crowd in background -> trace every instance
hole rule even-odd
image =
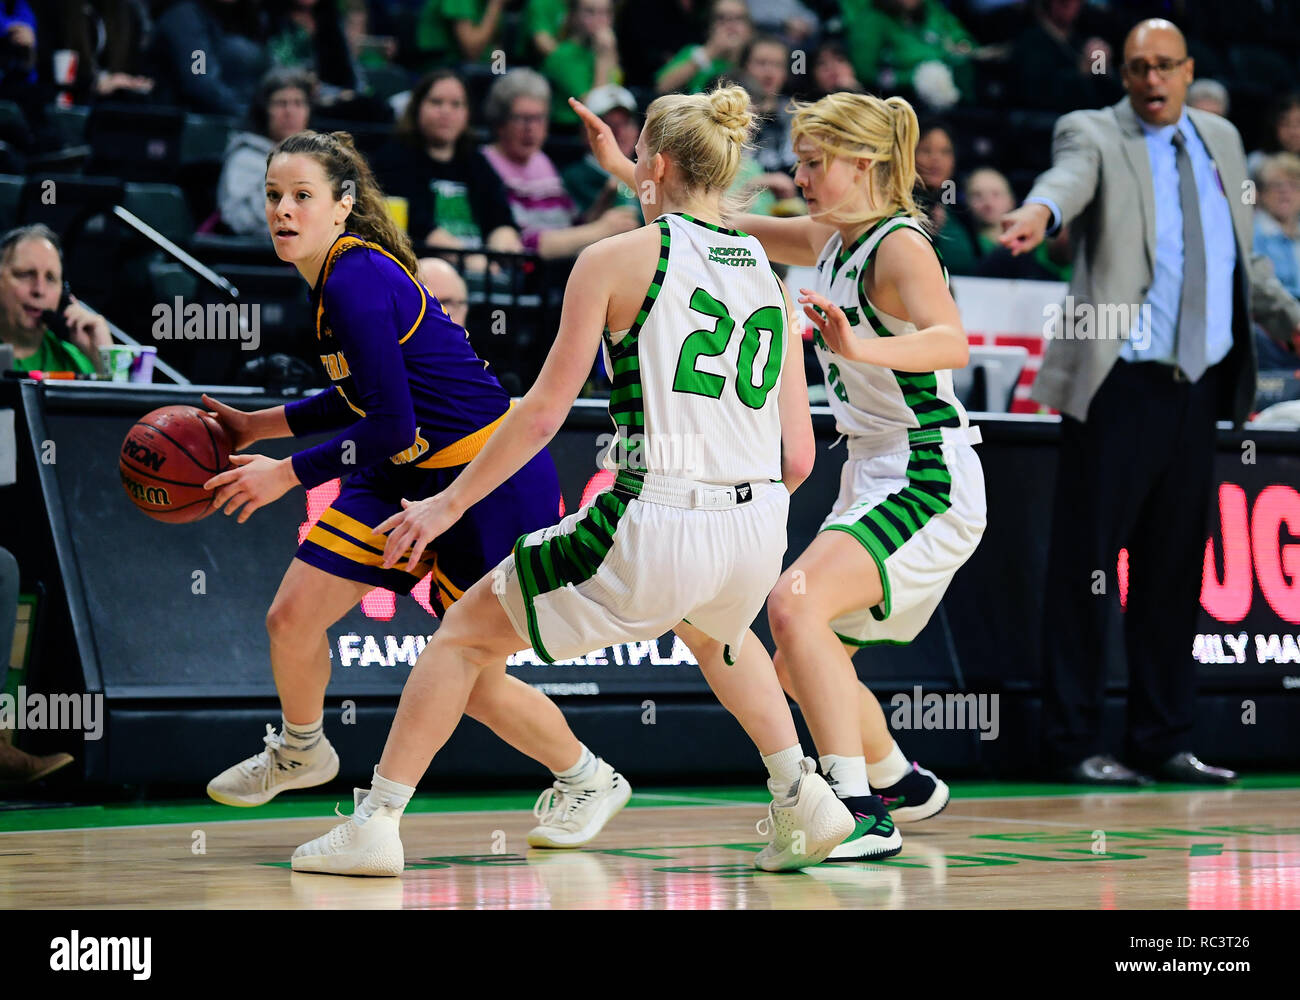
[[[917,156],[920,196],[951,274],[1066,281],[1070,275],[1071,237],[1064,229],[1028,255],[1014,257],[996,242],[1001,220],[1050,160],[1051,125],[1062,112],[1109,105],[1122,98],[1118,60],[1125,31],[1142,16],[1167,16],[1184,28],[1197,71],[1189,105],[1232,118],[1247,142],[1257,205],[1255,243],[1292,295],[1300,295],[1300,24],[1300,5],[1247,0],[1226,4],[1160,0],[454,0],[0,0],[0,110],[0,156],[56,156],[67,141],[53,121],[68,109],[175,108],[225,123],[226,144],[219,175],[186,190],[196,232],[266,238],[262,183],[267,153],[281,138],[309,126],[357,132],[394,211],[422,256],[444,256],[466,276],[500,275],[485,253],[506,252],[564,261],[595,241],[641,224],[636,195],[602,172],[588,151],[567,97],[577,95],[608,122],[626,152],[632,151],[647,104],[660,92],[704,90],[723,78],[744,85],[764,117],[735,185],[757,213],[789,215],[806,211],[792,175],[789,102],[843,90],[904,95],[923,119]],[[1261,368],[1292,364],[1261,337]]]

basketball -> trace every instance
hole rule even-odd
[[[203,484],[214,475],[229,467],[230,441],[223,427],[204,411],[192,406],[174,405],[157,409],[144,416],[131,428],[122,444],[119,461],[119,472],[124,489],[134,504],[148,516],[166,523],[186,523],[199,520],[212,513],[215,491],[203,490]]]

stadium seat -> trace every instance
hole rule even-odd
[[[148,182],[171,182],[179,174],[181,135],[184,118],[183,112],[173,108],[102,104],[92,109],[87,126],[87,140],[93,148],[88,173],[114,176],[126,180]]]
[[[239,129],[237,119],[225,116],[186,113],[182,127],[180,142],[180,162],[184,164],[207,163],[219,163],[223,160],[227,143],[231,134]]]
[[[194,224],[183,194],[179,188],[171,184],[127,183],[124,188],[124,196],[122,207],[136,215],[170,240],[183,246],[189,243],[194,233]]]
[[[53,105],[46,109],[47,120],[55,136],[62,146],[78,146],[85,142],[90,111],[89,107],[77,106],[64,108]]]
[[[26,180],[23,176],[7,175],[0,175],[0,230],[7,231],[16,225],[22,195]]]
[[[374,96],[384,100],[411,87],[413,80],[409,72],[401,67],[393,66],[382,66],[380,67],[367,67],[364,72],[370,91]]]
[[[196,233],[191,241],[190,250],[200,260],[220,273],[226,265],[275,266],[280,263],[267,235],[248,236],[212,233]]]
[[[16,103],[9,101],[0,101],[0,140],[7,143],[20,152],[30,148],[32,141],[32,136],[30,128],[22,111]]]

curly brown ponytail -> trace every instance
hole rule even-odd
[[[338,201],[346,194],[353,195],[353,205],[345,228],[367,240],[378,244],[391,254],[414,276],[417,271],[417,259],[408,235],[400,229],[388,214],[384,195],[365,158],[356,148],[352,136],[346,132],[320,133],[308,129],[286,137],[272,149],[267,158],[267,165],[277,154],[306,155],[319,163],[330,185],[333,197]]]

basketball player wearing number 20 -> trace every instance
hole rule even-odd
[[[475,684],[503,673],[506,656],[524,640],[548,663],[618,642],[652,640],[671,628],[690,648],[711,688],[753,740],[768,771],[772,801],[759,829],[772,839],[754,859],[762,870],[799,869],[817,864],[853,830],[853,819],[801,750],[789,708],[768,655],[749,629],[781,570],[790,493],[810,472],[814,447],[798,339],[787,334],[791,306],[757,239],[721,225],[723,194],[734,181],[754,120],[745,90],[731,86],[709,94],[667,95],[651,103],[638,142],[634,181],[648,225],[583,250],[568,282],[556,339],[536,383],[464,473],[443,492],[391,518],[388,556],[418,560],[425,545],[454,530],[467,510],[529,462],[561,426],[601,347],[614,384],[609,410],[620,436],[615,484],[584,509],[522,538],[498,568],[506,585],[498,591],[487,576],[472,587],[422,652],[405,690],[370,791],[347,820],[294,852],[293,870],[347,874],[398,874],[402,869],[401,815],[414,787],[458,723]]]

